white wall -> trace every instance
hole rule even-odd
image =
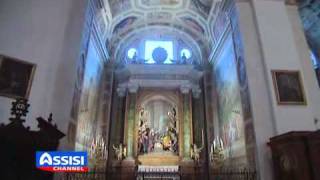
[[[75,64],[79,53],[81,35],[84,19],[85,1],[73,0],[26,0],[22,1],[16,0],[0,0],[0,54],[8,55],[37,64],[37,68],[35,74],[29,99],[31,105],[26,124],[35,129],[37,124],[35,118],[39,116],[47,117],[52,111],[54,120],[58,124],[58,128],[66,133],[68,122],[70,118],[70,111],[76,68]],[[10,114],[11,103],[12,99],[0,97],[0,122],[6,122]]]
[[[275,135],[275,123],[273,120],[273,111],[270,92],[268,88],[268,84],[266,82],[265,69],[259,41],[259,36],[258,32],[256,28],[255,20],[252,7],[250,2],[237,2],[236,4],[239,14],[239,24],[243,42],[244,48],[244,52],[247,75],[249,87],[254,129],[256,142],[256,164],[258,173],[262,180],[271,180],[273,176],[272,171],[272,167],[271,154],[270,150],[267,145],[269,138]]]
[[[254,120],[254,124],[257,147],[257,169],[261,178],[267,180],[272,179],[272,164],[270,150],[266,143],[269,141],[269,138],[287,132],[297,130],[316,130],[313,122],[315,117],[319,118],[320,93],[309,57],[307,46],[296,7],[285,5],[285,3],[280,1],[274,1],[258,0],[260,1],[243,2],[245,1],[235,3],[239,11],[240,29],[243,36],[246,66],[249,84],[251,102]],[[278,105],[273,85],[271,71],[272,69],[295,70],[299,70],[302,76],[304,88],[306,93],[307,105]]]
[[[310,64],[310,58],[306,56],[307,51],[306,47],[306,43],[301,33],[302,26],[297,23],[299,19],[298,13],[288,12],[284,2],[278,1],[253,1],[255,12],[256,21],[259,32],[267,76],[269,89],[272,94],[272,101],[274,109],[274,116],[276,124],[276,130],[278,135],[293,130],[315,130],[314,121],[315,116],[319,117],[314,110],[320,103],[319,98],[319,89],[316,88],[317,83],[315,77],[312,77],[313,70]],[[301,72],[304,88],[306,92],[307,106],[295,105],[277,105],[276,98],[272,81],[272,77],[270,71],[273,69],[298,70]]]

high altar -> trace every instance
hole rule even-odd
[[[203,108],[198,102],[197,106],[193,106],[197,101],[201,100],[201,90],[199,81],[203,74],[200,70],[196,70],[193,65],[183,65],[147,64],[143,65],[131,64],[127,64],[125,67],[115,73],[115,79],[116,99],[113,103],[112,115],[113,125],[111,128],[109,153],[108,170],[108,174],[116,178],[134,177],[135,168],[138,166],[159,167],[169,166],[172,167],[178,167],[184,176],[195,175],[195,169],[200,170],[201,162],[195,162],[190,156],[194,143],[198,147],[204,146],[204,139],[202,130],[204,121],[199,121],[203,114]],[[123,146],[125,153],[124,159],[119,158],[115,160],[116,150],[119,145]]]

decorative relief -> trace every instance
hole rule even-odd
[[[140,4],[142,4],[148,6],[173,6],[177,7],[175,6],[182,4],[182,0],[140,0]]]
[[[109,3],[112,15],[115,16],[116,16],[121,13],[125,11],[127,11],[132,8],[131,1],[129,0],[109,0]]]
[[[172,18],[172,14],[168,12],[151,12],[146,15],[147,19],[152,20],[163,21],[167,21],[171,19]]]

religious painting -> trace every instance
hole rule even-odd
[[[141,4],[149,6],[157,6],[162,5],[173,6],[177,5],[183,1],[181,0],[141,0]]]
[[[135,23],[138,18],[135,16],[130,16],[128,17],[127,17],[118,23],[114,28],[113,33],[119,33],[127,31],[133,23]]]
[[[36,66],[37,65],[23,61],[13,58],[5,56],[0,56],[0,95],[3,96],[13,98],[28,98],[30,91]]]
[[[279,70],[273,70],[272,73],[273,81],[277,100],[278,104],[291,104],[302,105],[306,105],[306,101],[304,93],[304,91],[301,78],[300,73],[299,71]]]
[[[218,112],[220,135],[222,138],[225,149],[225,154],[227,158],[244,157],[246,156],[245,147],[244,128],[242,106],[240,90],[237,69],[237,67],[231,33],[227,38],[224,43],[223,50],[218,57],[217,62],[215,65],[214,70],[216,73],[215,79],[216,83],[218,98]]]
[[[138,151],[139,155],[157,153],[171,155],[177,155],[179,151],[178,140],[178,132],[179,134],[178,125],[178,114],[177,108],[168,102],[160,99],[152,100],[141,107],[140,106],[138,117],[139,117],[138,138]]]
[[[114,17],[120,13],[121,13],[128,10],[132,7],[131,4],[130,0],[109,0],[109,3],[112,15]]]
[[[77,131],[76,140],[76,145],[77,150],[85,150],[89,145],[90,147],[91,142],[95,136],[97,123],[97,117],[99,106],[98,108],[99,103],[100,93],[100,87],[102,76],[102,61],[98,51],[95,45],[95,41],[92,39],[90,39],[85,62],[84,68],[84,72],[79,72],[80,74],[83,73],[83,80],[80,100],[77,120],[78,124],[77,129],[81,129],[81,131]],[[81,68],[84,67],[82,63]]]
[[[201,34],[204,34],[205,32],[205,30],[203,28],[197,21],[190,17],[183,17],[181,18],[184,23],[185,23],[187,27],[192,29],[197,32]]]

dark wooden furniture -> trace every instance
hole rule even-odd
[[[275,178],[277,180],[320,180],[320,131],[313,132],[311,131],[303,131],[299,132],[290,132],[271,138],[268,144],[272,150],[273,166]]]
[[[25,120],[21,118],[27,115],[29,105],[25,99],[19,99],[11,104],[14,104],[11,110],[14,117],[10,118],[10,123],[6,125],[2,124],[0,126],[0,180],[40,180],[47,179],[49,180],[53,178],[53,173],[41,171],[36,168],[35,155],[37,151],[52,151],[56,150],[59,144],[59,140],[65,135],[57,129],[56,125],[53,125],[52,120],[52,113],[46,121],[41,117],[37,118],[39,130],[37,131],[31,131],[29,127],[25,127],[23,124]]]

